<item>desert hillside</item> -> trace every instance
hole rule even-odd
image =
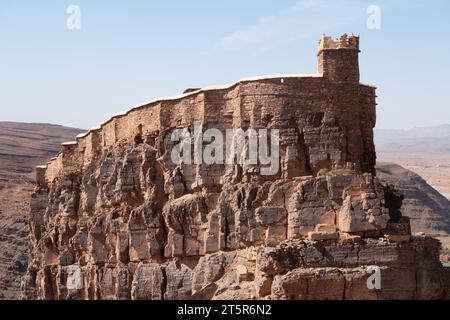
[[[0,298],[17,298],[20,282],[20,276],[26,271],[27,257],[27,248],[29,197],[33,187],[33,166],[44,163],[58,152],[61,142],[73,139],[81,130],[46,124],[28,124],[22,123],[0,122]]]
[[[377,175],[382,181],[393,185],[402,192],[405,198],[403,202],[402,211],[404,215],[411,218],[411,225],[414,232],[426,232],[440,238],[444,242],[448,245],[448,240],[445,236],[450,234],[450,201],[429,184],[421,177],[415,173],[402,167],[397,164],[380,162],[377,166]]]
[[[383,130],[379,129],[375,130],[375,141],[377,149],[378,160],[382,162],[389,162],[396,163],[409,170],[414,172],[423,178],[434,188],[450,200],[450,124],[445,124],[440,126],[416,128],[408,130]]]
[[[447,201],[440,196],[440,194],[450,200],[450,124],[445,124],[440,126],[416,128],[408,130],[375,130],[375,141],[377,148],[377,157],[379,162],[395,163],[408,170],[393,166],[382,168],[386,179],[397,180],[397,184],[409,198],[413,194],[421,194],[425,196],[416,203],[406,200],[405,209],[413,218],[413,227],[418,226],[433,230],[436,229],[440,234],[444,230],[448,230],[450,211]],[[450,240],[447,236],[439,239],[448,247],[450,247]],[[419,209],[423,209],[423,214],[419,214]],[[436,213],[434,218],[430,213]],[[415,184],[407,184],[412,181]]]

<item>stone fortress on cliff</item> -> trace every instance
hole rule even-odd
[[[409,219],[401,214],[401,197],[391,187],[380,184],[375,175],[376,154],[373,139],[373,129],[376,123],[376,87],[360,83],[359,62],[359,37],[344,35],[335,40],[324,35],[319,42],[317,74],[305,75],[297,74],[268,76],[244,79],[230,85],[187,90],[181,96],[159,99],[133,108],[76,137],[76,141],[63,143],[59,154],[46,165],[36,168],[37,186],[32,198],[30,222],[30,259],[27,273],[22,282],[22,298],[27,299],[393,299],[438,299],[449,297],[450,275],[439,263],[439,241],[423,235],[411,235]],[[279,129],[280,167],[276,175],[266,176],[260,174],[261,165],[217,164],[174,164],[169,155],[174,146],[170,133],[176,128],[192,128],[195,122],[201,122],[204,128],[215,128],[224,132],[230,128]],[[374,266],[381,271],[381,288],[367,287],[368,268]]]

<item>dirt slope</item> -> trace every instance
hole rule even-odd
[[[385,182],[392,184],[404,194],[405,198],[402,209],[403,214],[410,217],[412,226],[413,232],[424,232],[432,234],[438,237],[448,246],[450,242],[450,238],[446,237],[450,232],[450,201],[429,184],[421,177],[415,173],[396,164],[380,162],[377,166],[377,175]]]

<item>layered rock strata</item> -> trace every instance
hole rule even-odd
[[[325,36],[319,43],[318,73],[313,75],[285,75],[246,79],[229,86],[187,90],[182,96],[158,100],[132,109],[77,137],[76,141],[63,144],[61,153],[48,164],[37,168],[37,187],[32,197],[30,225],[30,258],[28,271],[22,282],[22,294],[25,299],[340,299],[444,298],[448,287],[448,276],[438,261],[439,242],[427,237],[411,237],[409,220],[401,215],[401,198],[394,190],[379,183],[374,172],[375,156],[372,131],[375,124],[375,88],[359,83],[359,37],[343,35],[338,41]],[[195,123],[201,123],[204,131],[212,127],[223,133],[232,128],[279,130],[279,165],[275,174],[269,176],[261,174],[266,164],[198,164],[174,163],[170,155],[176,144],[171,138],[174,128],[188,128],[191,132]],[[367,284],[370,274],[368,268],[376,266],[381,273],[381,289],[370,289]]]

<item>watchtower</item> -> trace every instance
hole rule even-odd
[[[319,42],[318,53],[318,72],[322,74],[324,78],[334,82],[347,83],[359,83],[360,78],[359,67],[359,36],[343,34],[340,38],[334,40],[330,37],[324,35]]]

